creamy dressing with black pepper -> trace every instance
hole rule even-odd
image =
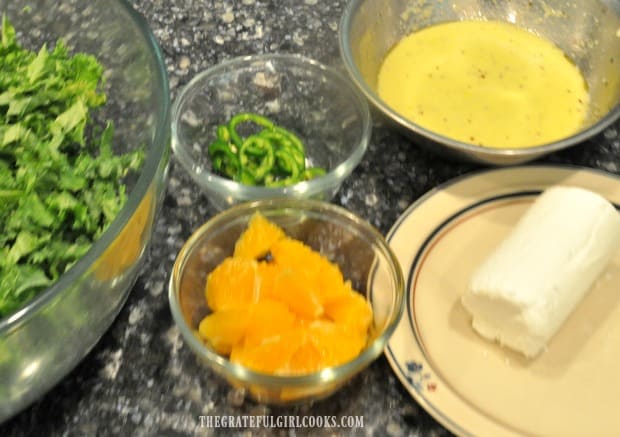
[[[526,30],[508,23],[488,21],[464,21],[439,24],[410,34],[395,45],[385,58],[378,76],[378,92],[381,98],[397,112],[425,128],[451,138],[477,145],[499,148],[531,147],[554,141],[576,132],[582,125],[587,114],[589,102],[587,85],[577,66],[553,43]]]

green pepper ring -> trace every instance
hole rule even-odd
[[[208,146],[208,152],[215,171],[235,181],[248,185],[262,184],[269,187],[283,187],[324,175],[325,169],[318,167],[312,167],[306,168],[305,147],[300,138],[292,132],[276,125],[266,117],[252,113],[240,113],[231,118],[227,125],[218,125],[216,135],[216,140]],[[243,138],[237,133],[237,126],[242,123],[253,123],[262,128],[258,133]]]

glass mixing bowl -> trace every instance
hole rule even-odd
[[[91,349],[110,325],[122,306],[139,273],[142,260],[151,237],[153,222],[164,190],[169,153],[169,88],[162,54],[143,18],[125,0],[0,0],[0,9],[15,27],[18,41],[26,48],[38,50],[44,42],[52,48],[60,37],[72,53],[83,52],[94,55],[104,67],[106,104],[95,116],[113,120],[115,131],[113,146],[117,153],[145,146],[145,160],[138,174],[126,180],[128,200],[109,227],[82,258],[63,274],[55,284],[39,294],[24,307],[0,320],[0,422],[4,421],[41,396],[71,370]]]

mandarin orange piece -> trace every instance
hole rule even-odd
[[[305,334],[301,331],[297,329],[292,329],[275,336],[272,336],[258,344],[250,346],[248,345],[237,345],[233,348],[230,356],[230,360],[243,365],[256,371],[273,374],[290,374],[290,362],[291,358],[301,345],[305,338]]]
[[[308,334],[310,339],[320,352],[322,359],[322,367],[329,367],[343,364],[358,356],[365,346],[367,337],[358,333],[351,332],[346,325],[340,325],[328,320],[317,320],[310,324],[308,328]]]
[[[236,307],[253,302],[258,299],[259,285],[257,278],[257,262],[253,260],[242,258],[228,257],[220,264],[208,275],[205,294],[209,308],[213,311],[217,311],[232,307]]]
[[[244,338],[248,322],[248,308],[230,308],[213,313],[205,317],[199,325],[198,331],[201,337],[217,352],[223,354],[230,354],[234,345],[239,343]]]
[[[296,318],[295,314],[291,312],[286,304],[272,299],[265,298],[252,305],[248,317],[246,334],[244,339],[243,344],[247,346],[254,346],[268,340],[273,337],[277,337],[293,328]]]
[[[265,298],[273,298],[273,290],[275,279],[278,274],[280,270],[275,264],[270,262],[260,261],[258,264],[258,268],[257,272],[259,280],[259,300]]]
[[[320,370],[324,367],[322,354],[318,347],[313,342],[306,338],[304,342],[299,347],[291,357],[288,366],[290,374],[294,374],[298,375],[312,373]]]
[[[284,268],[279,271],[275,278],[270,294],[275,299],[286,304],[295,313],[302,318],[314,319],[321,316],[324,311],[319,299],[314,290],[313,284],[309,281],[302,268]]]
[[[287,238],[276,243],[272,248],[272,252],[275,263],[286,268],[303,269],[305,276],[305,282],[311,287],[321,303],[322,304],[338,298],[344,294],[345,290],[343,289],[344,279],[338,265],[332,263],[325,257],[308,246],[299,241]]]
[[[346,326],[360,334],[366,335],[373,320],[372,309],[369,303],[363,296],[352,289],[349,281],[343,289],[348,291],[337,299],[330,302],[324,306],[326,317],[338,324]]]
[[[268,220],[261,214],[257,212],[251,218],[249,222],[248,227],[242,234],[236,242],[233,256],[252,259],[257,259],[265,256],[273,244],[286,236],[283,230]]]
[[[338,266],[325,259],[320,265],[320,269],[317,275],[317,293],[322,304],[325,305],[344,296],[347,294],[347,290],[344,284],[344,278]]]
[[[288,237],[278,241],[272,246],[271,251],[274,262],[282,267],[297,268],[303,268],[306,272],[315,274],[319,271],[320,265],[321,255],[313,250],[302,242]]]

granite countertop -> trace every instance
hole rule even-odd
[[[200,365],[183,342],[171,318],[167,298],[167,280],[176,254],[191,232],[216,212],[173,160],[163,209],[157,221],[152,245],[141,275],[120,315],[90,354],[48,394],[5,424],[0,431],[3,436],[40,435],[201,435],[218,434],[218,429],[200,427],[199,415],[250,415],[363,416],[364,429],[280,429],[282,435],[357,433],[400,436],[405,435],[437,436],[450,434],[414,401],[396,378],[385,357],[381,357],[337,394],[311,406],[280,408],[267,407],[242,398],[223,381]],[[163,49],[170,78],[172,97],[196,73],[223,60],[240,55],[271,52],[301,53],[330,65],[340,65],[337,36],[339,18],[345,4],[345,0],[133,0],[133,4],[146,18]],[[475,165],[451,162],[426,152],[381,124],[375,124],[368,152],[359,166],[345,182],[334,201],[369,221],[385,233],[408,206],[426,191],[456,176],[478,169]],[[620,124],[616,123],[592,140],[571,150],[549,156],[540,162],[579,164],[620,174]],[[240,433],[274,434],[274,429],[236,429]]]

